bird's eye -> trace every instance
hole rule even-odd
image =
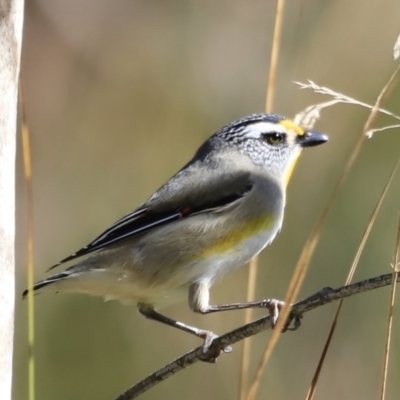
[[[264,138],[268,144],[273,145],[277,145],[283,142],[283,135],[275,132],[276,133],[269,133],[264,135]]]

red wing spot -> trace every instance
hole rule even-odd
[[[191,210],[189,207],[185,207],[181,210],[181,214],[180,219],[184,218],[190,214]]]

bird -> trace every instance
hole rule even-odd
[[[239,303],[220,305],[210,305],[210,289],[214,282],[222,278],[226,273],[244,265],[272,242],[281,228],[284,214],[287,184],[300,153],[305,148],[316,146],[328,142],[328,137],[321,133],[305,129],[291,120],[277,114],[257,113],[237,120],[223,127],[202,144],[189,162],[162,186],[143,204],[113,224],[90,243],[50,268],[75,260],[74,265],[37,283],[23,292],[24,299],[30,290],[53,289],[57,291],[88,294],[102,297],[106,300],[118,300],[124,304],[135,304],[139,312],[146,317],[174,327],[204,339],[204,349],[208,347],[215,336],[212,332],[194,327],[172,319],[159,312],[159,308],[187,298],[190,310],[203,314],[214,312],[252,307],[252,303]]]

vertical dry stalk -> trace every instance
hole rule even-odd
[[[396,290],[396,283],[397,277],[399,270],[399,263],[400,241],[400,213],[399,215],[399,219],[397,237],[396,241],[394,261],[393,268],[393,277],[392,281],[389,308],[388,323],[387,328],[385,348],[384,357],[384,361],[382,377],[382,383],[381,387],[380,400],[384,400],[386,392],[387,375],[389,358],[391,338],[393,319],[393,313],[394,305]]]
[[[388,81],[379,94],[375,103],[372,108],[359,139],[346,165],[344,172],[339,181],[330,200],[333,200],[334,194],[338,192],[339,187],[341,187],[345,180],[364,142],[367,137],[367,132],[371,131],[373,122],[376,118],[382,104],[385,98],[388,94],[396,81],[400,68],[398,66]],[[336,327],[337,319],[340,313],[342,305],[342,301],[339,304],[334,318],[318,364],[311,383],[309,391],[307,395],[307,400],[311,400],[315,394],[316,386],[322,367],[325,358]]]
[[[260,360],[255,376],[251,385],[247,400],[254,400],[256,396],[260,383],[262,374],[273,349],[277,342],[284,324],[290,312],[290,305],[295,300],[308,268],[312,256],[317,245],[322,227],[331,207],[347,177],[357,158],[364,142],[367,137],[366,133],[371,130],[372,125],[376,118],[381,104],[397,78],[400,69],[400,65],[392,75],[389,80],[380,93],[370,114],[365,124],[358,141],[345,166],[343,173],[335,187],[327,204],[311,233],[306,243],[300,256],[291,280],[285,299],[286,303],[280,313],[280,317]]]
[[[240,372],[239,389],[239,400],[245,400],[246,392],[248,384],[248,379],[250,360],[251,338],[243,341],[242,355]],[[246,301],[249,302],[253,301],[255,297],[256,280],[257,272],[257,256],[251,259],[249,266],[249,270]],[[245,310],[245,324],[249,323],[253,318],[253,309],[249,308]]]
[[[27,189],[28,218],[27,247],[27,287],[33,287],[34,281],[33,234],[33,195],[32,176],[31,155],[29,133],[26,116],[25,105],[21,79],[20,81],[20,98],[21,120],[21,125],[22,145],[23,155],[24,173]],[[29,395],[29,400],[34,400],[35,396],[35,368],[33,351],[34,341],[34,295],[33,291],[28,291],[28,333],[29,355],[28,385]]]
[[[268,78],[265,109],[267,113],[273,111],[273,105],[275,94],[276,79],[277,69],[281,39],[282,26],[284,10],[284,0],[277,0],[277,5],[275,17],[275,22],[271,54],[269,73]]]
[[[265,112],[268,113],[272,111],[275,92],[277,70],[279,54],[282,25],[284,10],[284,0],[277,0],[277,4],[275,16],[275,23],[273,37],[270,63],[267,86]],[[245,400],[247,385],[250,357],[251,343],[249,338],[243,345],[241,365],[239,385],[239,400]],[[246,301],[249,302],[253,301],[255,297],[255,292],[258,262],[258,258],[254,257],[250,262],[249,267],[249,271],[247,291]],[[245,322],[248,323],[252,320],[253,314],[253,309],[247,309],[245,313]]]
[[[376,219],[382,204],[399,164],[400,159],[396,164],[387,182],[383,191],[373,212],[355,256],[346,280],[344,285],[349,285],[353,279],[355,271],[366,243]],[[333,335],[335,331],[344,300],[340,300],[335,314],[331,324],[330,330],[323,349],[315,372],[307,395],[306,400],[312,400],[316,391],[316,387],[322,367],[326,357]]]

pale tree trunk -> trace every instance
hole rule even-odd
[[[23,0],[0,0],[0,400],[11,400],[14,317],[14,296],[15,292],[14,265],[15,204],[15,162],[18,83],[22,35],[23,9]]]

